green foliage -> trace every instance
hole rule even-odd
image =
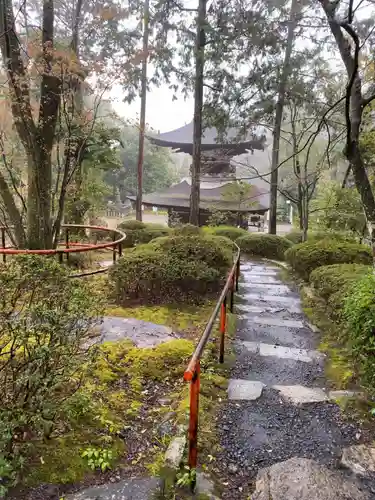
[[[148,224],[138,221],[134,220],[130,220],[121,223],[117,228],[121,230],[126,233],[126,238],[123,244],[123,248],[130,248],[136,245],[150,242],[152,240],[169,234],[170,230],[168,227],[159,224],[147,223]]]
[[[203,228],[205,233],[210,234],[217,236],[224,236],[232,240],[232,241],[236,241],[239,237],[244,236],[249,234],[246,230],[232,226],[224,226],[218,226],[208,226]]]
[[[347,263],[371,264],[372,260],[372,256],[371,249],[364,245],[352,243],[340,242],[329,240],[323,240],[315,242],[307,242],[295,245],[285,253],[286,261],[290,264],[294,271],[307,281],[311,272],[318,267],[332,264]]]
[[[0,383],[2,388],[0,396],[0,452],[12,466],[19,461],[18,457],[30,436],[39,437],[49,437],[62,420],[66,406],[81,384],[76,370],[88,359],[88,353],[83,351],[82,345],[88,340],[91,328],[96,324],[100,311],[97,301],[84,281],[70,279],[66,270],[52,258],[35,256],[20,256],[11,260],[9,264],[0,267],[0,287],[2,291],[0,302],[0,331],[1,347],[0,368]]]
[[[171,234],[175,236],[188,236],[199,235],[201,232],[201,228],[191,224],[184,224],[180,225],[177,225],[173,227]]]
[[[284,260],[284,254],[286,250],[292,246],[292,242],[285,238],[280,236],[256,233],[250,233],[237,239],[236,242],[244,253],[246,253],[263,257],[275,259]]]
[[[140,299],[146,302],[169,302],[177,297],[189,300],[201,300],[205,294],[217,290],[225,273],[232,261],[232,252],[226,247],[222,247],[222,242],[215,241],[214,237],[208,238],[200,236],[173,236],[159,238],[146,245],[141,246],[124,255],[110,272],[109,278],[115,299],[122,304],[131,299]]]
[[[92,447],[88,447],[81,453],[81,457],[87,460],[88,467],[92,470],[99,469],[103,472],[111,468],[113,457],[112,450],[108,449],[98,448]]]
[[[344,302],[344,315],[349,336],[349,345],[360,366],[360,374],[367,386],[374,388],[375,384],[375,303],[374,297],[375,283],[375,275],[370,272],[354,283]]]
[[[309,231],[307,234],[307,241],[318,241],[326,239],[340,241],[357,242],[353,234],[353,233],[341,231],[327,229],[323,231],[315,230],[317,231]],[[303,235],[302,231],[294,230],[284,236],[295,244],[302,243]]]
[[[285,235],[285,238],[289,240],[293,243],[296,244],[301,243],[303,238],[303,234],[302,231],[298,230],[293,230]]]
[[[366,233],[367,229],[366,220],[361,201],[360,196],[357,190],[352,188],[342,188],[340,184],[336,182],[324,182],[319,188],[317,198],[311,202],[311,207],[314,211],[315,216],[311,223],[320,230],[322,228],[332,231],[345,232],[350,234],[352,238],[357,237],[363,237]]]

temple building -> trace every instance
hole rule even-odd
[[[268,211],[268,206],[264,205],[265,199],[264,192],[255,186],[250,186],[248,199],[241,200],[236,190],[227,186],[237,182],[235,162],[231,161],[233,157],[258,150],[264,151],[266,136],[251,135],[243,141],[238,140],[236,130],[232,129],[226,132],[225,140],[220,140],[217,130],[213,128],[206,128],[202,138],[200,197],[200,225],[204,225],[213,212],[224,212],[227,216],[225,223],[247,227],[249,221],[257,219]],[[189,222],[190,204],[190,194],[191,182],[190,178],[185,178],[180,182],[163,191],[155,192],[143,195],[143,206],[168,209],[169,224],[175,216],[183,223]],[[158,146],[171,148],[176,152],[182,152],[192,155],[193,147],[193,123],[189,123],[181,128],[154,136],[148,136],[149,141]],[[135,201],[135,196],[129,196],[130,200]]]

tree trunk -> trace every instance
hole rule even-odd
[[[10,190],[8,185],[1,172],[0,173],[0,196],[2,200],[6,210],[10,223],[13,227],[13,234],[18,248],[25,248],[26,242],[25,232],[23,227],[23,223],[21,214],[15,202],[15,200]]]
[[[143,19],[143,54],[141,80],[141,107],[140,114],[139,137],[138,155],[137,174],[137,186],[136,209],[136,220],[142,221],[142,205],[143,183],[143,172],[144,150],[144,143],[146,120],[146,109],[147,87],[147,68],[148,50],[149,28],[149,0],[144,0]]]
[[[197,22],[197,30],[195,46],[195,81],[194,104],[194,120],[193,143],[193,156],[191,182],[190,207],[190,223],[199,227],[200,201],[200,173],[201,155],[202,127],[203,91],[204,69],[205,26],[206,18],[206,12],[207,0],[199,0]]]
[[[292,0],[287,37],[287,43],[285,52],[283,65],[280,77],[277,101],[275,109],[275,118],[273,134],[272,156],[271,165],[270,213],[269,222],[269,234],[276,234],[277,216],[277,203],[278,181],[279,152],[282,120],[287,82],[290,71],[290,63],[293,46],[295,30],[298,20],[298,15],[301,8],[299,0]]]

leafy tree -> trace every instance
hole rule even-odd
[[[120,136],[121,144],[121,148],[119,152],[121,161],[121,168],[110,169],[104,174],[104,179],[107,184],[112,187],[113,196],[116,200],[116,193],[119,192],[121,200],[124,202],[127,195],[136,195],[137,191],[138,142],[138,133],[136,129],[131,127],[125,127]],[[145,146],[143,168],[143,192],[148,193],[169,187],[173,182],[177,180],[172,163],[170,154],[168,150],[156,146],[146,139]]]

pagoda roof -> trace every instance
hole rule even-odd
[[[256,186],[252,186],[253,190],[251,206],[245,207],[239,207],[237,202],[230,200],[226,200],[223,195],[225,191],[225,184],[208,189],[203,187],[201,182],[200,197],[200,209],[215,210],[238,212],[257,213],[267,212],[268,208],[260,204],[259,200],[263,193]],[[143,195],[142,202],[144,205],[168,208],[190,208],[190,197],[191,185],[185,180],[163,191]],[[135,201],[136,196],[127,196],[130,200]]]
[[[239,138],[238,130],[234,128],[227,129],[224,135],[224,139],[221,138],[216,128],[205,128],[202,135],[202,151],[208,151],[218,149],[226,150],[227,154],[233,156],[239,155],[254,150],[264,150],[266,137],[264,135],[248,134],[246,138],[241,141]],[[148,139],[154,144],[163,147],[168,147],[181,152],[192,154],[193,144],[193,121],[177,129],[157,135],[147,135]]]

